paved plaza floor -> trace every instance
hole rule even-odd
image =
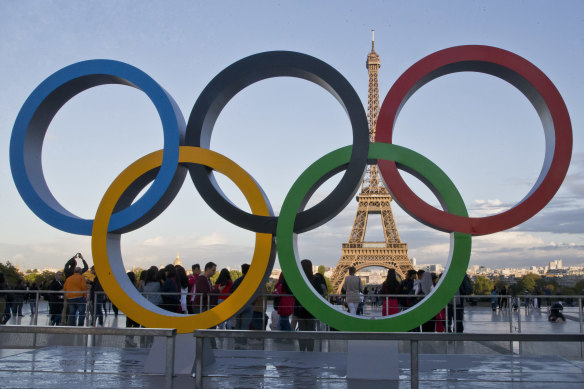
[[[37,348],[31,348],[33,334],[0,334],[0,388],[55,388],[59,387],[102,388],[164,387],[164,376],[144,373],[144,365],[150,351],[150,340],[133,337],[130,342],[123,336],[102,336],[88,340],[85,336],[57,335],[38,335],[36,339]],[[547,388],[551,386],[565,388],[584,388],[584,363],[582,359],[582,344],[576,343],[524,342],[521,346],[507,342],[420,342],[420,388]],[[222,339],[217,342],[218,349],[214,350],[215,362],[204,369],[204,388],[410,388],[410,357],[407,342],[398,342],[399,381],[352,380],[347,378],[347,341],[316,342],[315,352],[300,352],[296,341],[249,339],[246,349],[235,349],[233,339]],[[518,332],[544,335],[554,333],[580,333],[579,310],[567,310],[568,321],[562,324],[548,323],[545,309],[522,311],[520,317],[514,312],[510,325],[508,313],[492,311],[483,307],[467,307],[465,315],[465,333],[501,333]],[[175,388],[194,387],[195,380],[190,375],[177,375],[175,379]],[[105,326],[125,327],[125,317],[121,314],[116,317],[111,313],[106,320]],[[11,325],[30,325],[30,316],[11,319]],[[46,324],[47,314],[40,313],[37,324]]]
[[[0,388],[51,388],[80,386],[86,388],[159,388],[164,386],[164,376],[144,374],[142,369],[150,350],[139,348],[51,346],[35,350],[4,350],[0,355]],[[396,388],[406,388],[410,386],[409,354],[399,353],[399,381],[350,380],[346,378],[346,354],[342,352],[312,352],[261,350],[214,350],[216,362],[205,370],[204,388]],[[537,356],[526,356],[495,354],[421,354],[420,355],[420,388],[543,388],[559,385],[563,388],[584,388],[584,365],[578,361],[572,361],[555,355]],[[175,379],[175,388],[194,387],[194,379],[187,375],[177,375]]]

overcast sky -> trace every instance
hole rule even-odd
[[[535,64],[554,82],[568,106],[574,132],[573,157],[568,175],[556,197],[536,217],[510,230],[474,239],[471,263],[496,267],[541,265],[558,258],[568,265],[584,264],[584,113],[584,2],[576,1],[454,1],[437,3],[433,1],[207,2],[201,5],[190,1],[157,2],[139,1],[107,2],[40,1],[0,2],[0,142],[5,156],[0,165],[0,215],[0,260],[16,263],[22,268],[60,267],[78,250],[91,262],[90,237],[66,234],[44,223],[27,208],[13,184],[8,157],[9,139],[16,116],[29,94],[48,76],[67,65],[87,59],[105,58],[128,62],[150,75],[174,97],[186,119],[203,87],[222,69],[245,56],[272,50],[290,50],[312,55],[332,65],[348,79],[366,107],[368,78],[364,60],[371,47],[371,29],[375,27],[375,47],[382,61],[379,77],[381,100],[395,81],[414,62],[440,49],[467,44],[491,45],[512,51]],[[423,153],[446,172],[459,189],[472,216],[495,214],[513,206],[528,193],[538,176],[544,157],[544,136],[538,116],[525,97],[506,82],[484,74],[460,73],[437,79],[416,92],[400,113],[393,142]],[[329,92],[302,79],[279,78],[262,81],[247,88],[231,100],[218,119],[210,146],[250,172],[266,192],[277,214],[288,189],[305,168],[324,154],[351,143],[351,129],[345,113]],[[93,218],[102,195],[118,173],[141,156],[162,147],[162,129],[154,107],[142,92],[125,86],[98,86],[75,97],[58,112],[46,135],[42,158],[47,184],[63,206],[79,216]],[[254,234],[240,229],[221,219],[201,199],[188,178],[177,198],[163,214],[147,226],[122,236],[125,267],[167,264],[179,253],[185,265],[213,260],[221,266],[237,267],[251,258]],[[321,228],[299,235],[300,254],[316,263],[334,267],[340,257],[342,243],[348,240],[356,209],[354,200],[341,214]],[[449,247],[449,235],[421,225],[393,204],[399,233],[418,263],[446,263]],[[219,181],[234,203],[247,207],[229,181]],[[370,221],[367,240],[381,240],[381,220]],[[412,180],[407,180],[426,201],[436,203],[430,192]],[[326,197],[338,176],[316,193],[312,201]]]

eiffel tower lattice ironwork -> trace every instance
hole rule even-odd
[[[367,169],[361,188],[360,193],[357,197],[358,207],[348,242],[342,244],[342,255],[333,273],[331,280],[334,292],[340,293],[343,281],[348,272],[349,267],[353,266],[358,270],[365,267],[376,266],[395,269],[398,275],[404,278],[405,273],[413,267],[407,252],[407,243],[402,243],[396,226],[391,206],[392,197],[383,183],[380,179],[377,165],[370,165]],[[368,95],[368,108],[367,113],[369,124],[369,131],[370,141],[374,143],[379,104],[378,74],[380,66],[380,59],[374,48],[374,31],[372,31],[372,48],[367,57],[366,64],[369,76]],[[364,242],[368,219],[371,214],[377,214],[381,215],[382,224],[385,242]]]

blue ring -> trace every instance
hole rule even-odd
[[[10,161],[13,178],[19,193],[29,208],[40,218],[52,226],[66,232],[82,235],[91,235],[92,231],[93,219],[83,219],[66,210],[53,196],[46,183],[42,167],[41,154],[44,138],[51,121],[62,106],[79,93],[95,86],[109,84],[120,84],[134,87],[144,92],[156,107],[162,124],[164,143],[164,154],[162,164],[151,187],[133,204],[128,200],[135,197],[138,193],[129,194],[126,200],[117,205],[122,208],[112,215],[109,231],[128,231],[138,228],[154,218],[161,211],[162,203],[174,196],[182,184],[186,171],[178,169],[179,147],[184,139],[185,123],[182,113],[173,99],[163,88],[144,72],[128,64],[117,61],[100,59],[80,62],[68,66],[54,73],[41,83],[29,96],[19,112],[13,128],[10,144]]]

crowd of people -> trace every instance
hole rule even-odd
[[[356,271],[355,267],[350,267],[343,284],[341,293],[345,298],[345,304],[349,313],[362,316],[364,301],[366,297],[375,304],[380,304],[383,316],[393,315],[414,306],[435,288],[440,279],[441,275],[420,270],[409,270],[403,280],[399,280],[395,269],[390,269],[383,284],[370,293],[362,287],[361,279],[355,275]],[[470,279],[466,275],[459,289],[458,294],[448,305],[428,321],[412,331],[433,332],[463,332],[464,308],[465,298],[460,296],[472,294],[472,285]]]
[[[38,294],[48,302],[49,314],[49,325],[85,326],[86,315],[91,314],[91,325],[103,326],[106,313],[106,304],[109,300],[92,265],[91,270],[92,277],[84,277],[90,268],[80,252],[65,263],[63,271],[57,271],[52,279],[43,286],[40,295],[36,284],[29,285],[20,278],[12,289],[7,285],[4,275],[0,272],[0,292],[0,305],[1,323],[5,324],[13,316],[22,316],[22,305],[28,301],[31,305],[31,315],[34,315]],[[222,269],[214,284],[211,280],[217,270],[217,264],[208,261],[201,272],[200,264],[192,265],[192,272],[189,276],[183,266],[170,264],[160,269],[155,266],[141,272],[138,279],[133,271],[127,272],[128,279],[147,300],[157,307],[172,312],[186,314],[196,314],[205,311],[227,299],[230,294],[240,285],[243,277],[233,280],[228,269]],[[224,323],[222,328],[244,328],[246,323],[251,323],[254,316],[254,302],[249,309],[250,315],[241,314],[239,319]],[[139,327],[138,323],[127,317],[126,327]],[[245,263],[242,267],[243,276],[250,266]],[[117,306],[110,302],[116,316],[118,312]],[[254,322],[257,327],[257,317]]]
[[[195,314],[203,312],[226,300],[241,284],[250,267],[248,263],[241,266],[242,276],[232,281],[229,269],[222,268],[215,282],[211,281],[217,270],[217,264],[209,262],[202,267],[194,263],[189,276],[183,266],[170,264],[160,269],[154,265],[140,273],[139,280],[133,272],[127,272],[128,278],[148,302],[161,309],[180,314]],[[91,267],[92,280],[82,276],[90,268],[80,252],[65,263],[63,272],[57,271],[54,278],[46,287],[43,296],[49,303],[49,325],[84,326],[87,312],[91,313],[91,325],[103,326],[107,299],[94,267]],[[382,316],[392,315],[415,305],[424,295],[429,294],[439,280],[439,276],[433,273],[410,270],[402,281],[398,279],[395,269],[390,269],[384,283],[370,294],[379,296],[374,300],[382,306]],[[311,331],[325,329],[323,325],[295,298],[282,273],[273,290],[275,295],[271,320],[271,329],[286,331]],[[266,314],[266,300],[259,297],[247,304],[237,316],[219,325],[223,329],[265,330],[270,319]],[[464,303],[461,299],[453,302],[417,330],[442,332],[446,331],[463,332]],[[342,288],[342,296],[332,301],[344,304],[349,313],[355,315],[363,314],[364,295],[369,293],[362,285],[361,278],[355,275],[357,269],[350,267]],[[9,302],[6,296],[0,296],[0,312],[4,312],[2,323],[8,321],[12,315],[22,315],[22,306],[25,301],[31,302],[31,313],[36,299],[29,296],[36,294],[37,286],[24,284],[21,279],[13,290],[28,290],[30,293],[14,294]],[[311,260],[305,259],[300,262],[305,275],[316,292],[326,299],[331,288],[330,280],[324,276],[324,267],[320,266],[315,274]],[[314,346],[311,341],[302,341],[301,350],[312,350]],[[132,318],[127,318],[126,327],[139,326]],[[0,290],[9,289],[0,273]],[[464,281],[459,294],[471,294],[464,289]],[[268,294],[267,284],[262,291],[263,296]],[[117,316],[117,306],[111,305]],[[401,295],[399,298],[386,295]]]
[[[154,307],[179,314],[197,314],[208,310],[226,300],[241,284],[249,269],[250,264],[242,264],[240,277],[233,279],[228,268],[222,268],[216,278],[217,264],[208,261],[202,269],[198,263],[192,266],[190,274],[180,265],[169,264],[160,269],[155,266],[141,272],[138,277],[132,272],[126,273],[130,282]],[[65,264],[63,271],[58,271],[49,283],[41,286],[42,296],[49,304],[49,325],[85,326],[87,313],[91,313],[89,325],[103,326],[108,300],[93,266],[90,270],[93,277],[84,277],[89,267],[82,255],[78,253]],[[341,295],[329,299],[334,304],[342,304],[350,315],[363,315],[365,299],[381,307],[381,315],[387,316],[396,314],[417,304],[436,287],[442,275],[418,270],[409,270],[403,279],[399,279],[395,269],[390,269],[382,285],[374,289],[365,289],[354,267],[350,267],[342,285]],[[325,329],[324,324],[320,322],[296,299],[282,274],[273,288],[274,299],[271,319],[267,314],[267,300],[262,297],[268,294],[267,284],[263,286],[258,297],[249,303],[234,317],[218,325],[220,329],[265,330],[271,320],[271,330],[292,331],[312,331]],[[434,316],[413,331],[432,332],[464,332],[464,296],[472,293],[472,283],[466,274],[456,297]],[[0,293],[1,324],[5,324],[12,316],[22,316],[22,306],[29,302],[31,315],[35,313],[39,293],[37,285],[27,283],[20,279],[12,289],[15,293]],[[305,276],[315,291],[326,300],[332,288],[329,279],[324,276],[324,267],[320,266],[315,274],[311,260],[305,259],[300,262]],[[492,310],[507,308],[507,299],[499,297],[507,291],[492,289]],[[561,304],[553,307],[549,321],[564,321]],[[314,342],[307,340],[301,340],[300,350],[313,350]],[[9,290],[4,277],[0,272],[0,290]],[[137,323],[127,316],[126,327],[139,327]],[[246,339],[237,337],[237,345],[244,347]],[[112,307],[116,316],[118,311],[112,302]]]
[[[0,324],[6,324],[11,317],[23,317],[23,308],[24,304],[29,304],[31,315],[35,313],[37,301],[36,294],[39,289],[35,283],[28,283],[21,279],[18,279],[16,285],[11,289],[6,282],[4,275],[0,272],[0,290],[13,290],[13,293],[0,292]]]

